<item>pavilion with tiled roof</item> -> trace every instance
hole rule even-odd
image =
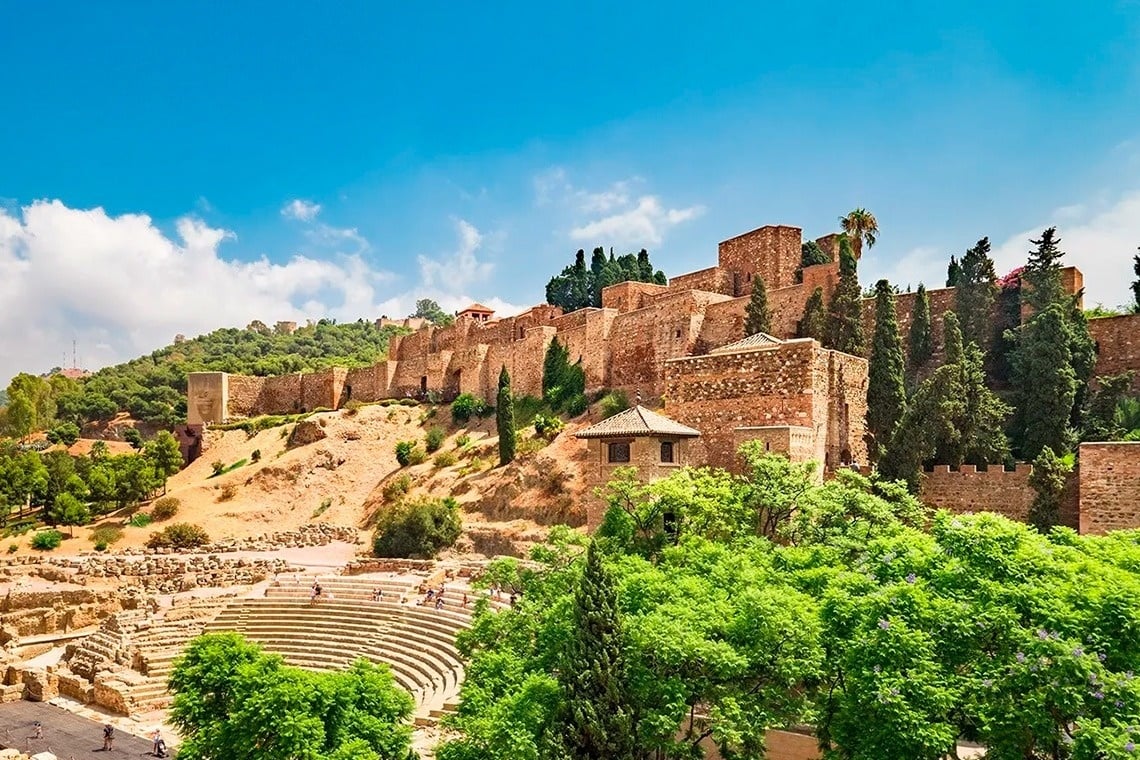
[[[486,322],[490,320],[494,314],[494,310],[479,303],[473,303],[460,311],[456,314],[457,318],[469,318],[479,322]]]

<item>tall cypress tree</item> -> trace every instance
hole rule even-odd
[[[1059,247],[1060,239],[1056,235],[1056,227],[1051,227],[1044,230],[1040,239],[1029,241],[1037,247],[1030,254],[1021,276],[1022,284],[1022,300],[1029,305],[1034,313],[1043,312],[1053,304],[1062,300],[1064,296],[1060,262],[1064,255]]]
[[[904,360],[896,313],[894,292],[886,279],[877,282],[875,288],[875,327],[872,342],[869,369],[867,426],[871,435],[871,454],[876,460],[886,447],[892,433],[905,408],[906,398],[904,379]]]
[[[1069,451],[1074,439],[1070,427],[1079,381],[1072,365],[1073,358],[1065,308],[1060,304],[1054,304],[1033,317],[1022,329],[1013,359],[1014,384],[1016,395],[1015,442],[1022,459],[1033,461],[1046,447],[1061,453]]]
[[[998,289],[994,263],[990,255],[991,246],[988,237],[984,237],[965,253],[960,262],[960,272],[957,279],[955,295],[955,308],[966,343],[972,342],[983,348],[987,346],[992,335],[992,310]]]
[[[952,255],[948,265],[947,274],[946,287],[957,287],[962,274],[962,268],[960,263],[956,257]]]
[[[560,723],[562,739],[568,757],[574,760],[632,760],[635,755],[633,716],[614,584],[603,566],[596,542],[591,542],[587,552],[586,565],[575,596],[573,633],[567,644],[559,678],[565,694]]]
[[[929,296],[924,285],[920,284],[917,290],[912,311],[910,328],[908,362],[913,372],[927,365],[933,354],[933,342]]]
[[[1132,311],[1135,313],[1140,313],[1140,253],[1134,256],[1133,263],[1134,273],[1136,278],[1132,284],[1131,288],[1133,295],[1133,302]]]
[[[862,355],[864,347],[864,339],[862,325],[862,295],[858,280],[857,263],[849,239],[844,234],[840,239],[840,277],[829,306],[827,336],[827,342],[831,348],[853,355]]]
[[[552,391],[561,387],[565,380],[566,369],[569,365],[569,352],[560,342],[557,337],[554,337],[548,347],[545,354],[542,381],[543,398],[549,402]]]
[[[768,304],[766,288],[763,278],[758,275],[754,275],[752,283],[752,293],[746,308],[744,324],[744,338],[759,333],[771,333],[771,311]]]
[[[817,287],[806,302],[803,316],[797,325],[797,338],[813,338],[821,343],[825,342],[827,325],[827,315],[824,303],[824,297],[822,287]]]
[[[496,419],[499,444],[500,466],[514,461],[516,448],[516,433],[510,377],[504,364],[499,375],[496,409]]]

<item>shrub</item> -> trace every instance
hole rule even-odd
[[[427,455],[425,451],[422,448],[414,447],[409,456],[409,465],[418,465],[426,461]]]
[[[342,415],[345,417],[350,417],[355,416],[363,405],[363,403],[358,400],[352,399],[347,402],[342,408]]]
[[[397,403],[403,406],[418,406],[420,402],[415,399],[411,398],[401,398]]]
[[[251,454],[250,460],[253,464],[259,462],[261,458],[261,454],[260,449],[255,449]]]
[[[407,500],[379,516],[373,543],[373,553],[379,557],[420,558],[433,558],[439,551],[454,544],[461,533],[462,525],[457,504],[452,498],[440,499],[423,497],[413,500]]]
[[[216,476],[221,475],[225,471],[226,467],[224,463],[220,460],[215,460],[211,465],[213,471],[213,475]]]
[[[322,501],[317,509],[312,513],[312,518],[316,518],[323,514],[332,504],[332,497],[327,497]]]
[[[547,441],[539,437],[535,437],[521,440],[517,447],[517,458],[523,458],[531,456],[535,454],[547,445]]]
[[[453,452],[449,451],[445,451],[437,454],[433,461],[436,468],[443,468],[452,466],[457,463],[457,458]]]
[[[149,538],[146,545],[150,548],[165,548],[184,549],[198,547],[209,543],[209,536],[201,526],[189,523],[177,523],[168,526],[161,531],[155,532]]]
[[[18,551],[19,546],[15,543],[10,543],[7,549],[8,553],[14,553]]]
[[[427,453],[434,453],[440,449],[445,439],[445,431],[439,427],[433,427],[427,432],[425,446]]]
[[[468,446],[471,440],[468,434],[465,433],[458,436],[455,440],[455,449],[462,449]]]
[[[487,468],[488,462],[484,459],[480,457],[476,457],[459,469],[459,475],[464,477],[481,471]]]
[[[385,501],[391,503],[396,501],[410,490],[411,484],[411,478],[406,474],[401,474],[400,476],[391,480],[384,484],[382,492]]]
[[[564,425],[563,421],[556,416],[548,417],[540,414],[535,417],[534,422],[534,428],[537,435],[548,441],[552,440],[563,429]]]
[[[150,515],[156,521],[163,521],[171,518],[178,512],[180,505],[180,499],[170,496],[166,496],[160,498],[154,502]]]
[[[105,552],[109,545],[105,542],[96,542],[94,546],[95,550],[99,552]]]
[[[221,487],[217,500],[220,502],[228,501],[233,499],[237,492],[236,486],[232,484],[227,484]]]
[[[416,442],[412,441],[398,441],[395,447],[395,453],[398,464],[403,467],[410,465],[411,456],[416,447]]]
[[[35,533],[31,540],[31,546],[36,549],[42,551],[50,551],[59,547],[62,542],[63,535],[58,530],[45,530]]]
[[[607,392],[600,400],[600,411],[602,419],[606,419],[630,408],[628,396],[621,390]]]
[[[586,412],[589,406],[589,400],[584,394],[578,393],[570,398],[566,403],[564,407],[567,414],[572,417],[577,417]]]
[[[513,397],[513,403],[516,426],[522,428],[530,425],[539,414],[549,409],[544,401],[540,398],[528,395],[522,395]]]
[[[122,528],[116,525],[105,525],[94,529],[91,534],[90,539],[95,544],[97,549],[101,543],[105,548],[119,540],[123,534]]]
[[[457,424],[464,424],[470,421],[472,417],[478,415],[482,416],[485,404],[482,400],[469,393],[465,393],[456,397],[451,406],[451,414],[453,421]]]
[[[138,512],[132,516],[128,522],[128,525],[135,527],[145,527],[151,524],[153,520],[150,514],[143,512]]]

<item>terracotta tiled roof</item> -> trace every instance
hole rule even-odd
[[[576,433],[576,437],[583,438],[661,436],[682,437],[697,437],[701,434],[696,430],[637,405]]]
[[[487,313],[494,313],[494,310],[488,307],[478,303],[473,303],[460,311],[459,314],[470,312]]]
[[[765,333],[758,333],[735,342],[714,349],[709,353],[732,353],[740,351],[766,347],[769,346],[779,345],[785,342]]]

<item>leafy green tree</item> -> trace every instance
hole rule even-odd
[[[879,227],[875,215],[863,208],[857,208],[839,219],[844,234],[853,240],[857,240],[865,244],[868,249],[875,245],[879,231]]]
[[[580,364],[569,364],[569,351],[555,336],[545,352],[542,381],[543,400],[556,411],[570,408],[573,402],[583,396],[585,389],[585,376]]]
[[[604,248],[598,247],[593,250],[589,267],[586,266],[584,249],[576,253],[574,264],[566,267],[549,281],[546,288],[546,299],[548,303],[558,306],[566,313],[588,307],[602,307],[602,289],[626,281],[654,283],[664,285],[667,281],[663,272],[653,270],[648,251],[644,249],[635,254],[626,254],[615,258],[612,251],[607,259]]]
[[[752,290],[750,299],[746,307],[744,323],[744,332],[745,338],[759,333],[771,333],[771,319],[772,315],[768,303],[766,287],[762,277],[755,275],[752,282]]]
[[[1116,375],[1097,378],[1097,389],[1088,396],[1085,412],[1082,416],[1081,441],[1112,441],[1118,440],[1131,430],[1122,428],[1117,413],[1121,401],[1128,397],[1135,374],[1132,370]]]
[[[433,558],[442,550],[453,545],[461,534],[462,526],[458,505],[453,498],[437,499],[426,497],[406,499],[379,515],[373,542],[373,553],[380,557],[391,557],[428,559]]]
[[[88,507],[71,493],[63,492],[56,496],[48,517],[50,523],[70,527],[69,535],[74,536],[73,528],[77,525],[85,525],[91,522],[91,513]]]
[[[962,266],[956,256],[951,255],[947,270],[946,287],[956,287],[962,276]]]
[[[1035,492],[1029,515],[1030,522],[1041,532],[1046,533],[1059,523],[1060,507],[1067,477],[1073,468],[1073,455],[1058,457],[1049,446],[1045,446],[1033,462],[1033,471],[1029,477],[1028,482]]]
[[[993,306],[998,290],[994,263],[990,255],[991,246],[987,236],[977,242],[973,248],[967,250],[960,261],[960,268],[955,285],[955,308],[962,330],[965,343],[972,342],[983,348],[988,346],[993,333]]]
[[[862,295],[858,279],[857,262],[851,248],[850,240],[845,235],[840,238],[840,257],[839,280],[830,302],[828,310],[826,336],[828,346],[836,350],[854,355],[862,355],[864,344],[862,321]]]
[[[160,431],[154,439],[146,443],[143,450],[143,456],[147,458],[153,467],[157,478],[161,481],[164,492],[166,480],[180,471],[184,463],[180,447],[176,438],[168,431]]]
[[[831,256],[819,246],[815,240],[810,240],[802,243],[801,248],[801,260],[800,264],[801,268],[823,264],[832,262]]]
[[[559,678],[566,696],[559,727],[568,757],[577,760],[632,760],[635,756],[635,731],[632,698],[630,694],[621,627],[614,585],[604,566],[596,542],[588,547],[586,563],[574,600],[572,633],[568,641]]]
[[[1023,302],[1029,305],[1035,313],[1042,312],[1052,305],[1061,302],[1064,298],[1061,260],[1065,253],[1059,249],[1060,239],[1056,235],[1056,227],[1050,227],[1043,231],[1040,239],[1029,241],[1037,247],[1029,253],[1028,261],[1021,274],[1022,286],[1021,290]]]
[[[69,447],[78,441],[80,434],[79,426],[72,422],[64,422],[49,430],[47,434],[47,438],[50,442],[60,444]]]
[[[496,405],[496,418],[498,438],[500,465],[506,465],[514,460],[516,447],[516,434],[510,377],[504,364],[500,373],[498,384],[498,393]]]
[[[170,716],[182,735],[178,756],[190,760],[293,760],[297,758],[334,758],[338,760],[407,760],[410,750],[412,699],[396,685],[386,666],[359,661],[346,671],[313,672],[286,666],[279,656],[266,654],[234,633],[205,634],[192,641],[175,665],[169,684],[174,696]]]
[[[1016,404],[1016,414],[1014,422],[1014,437],[1017,449],[1024,459],[1034,460],[1047,446],[1057,453],[1071,450],[1074,438],[1070,423],[1077,397],[1078,380],[1072,364],[1073,359],[1066,313],[1061,304],[1057,303],[1036,314],[1021,330],[1016,351],[1012,358]]]
[[[827,325],[827,312],[824,302],[823,288],[817,287],[809,297],[805,304],[804,314],[797,324],[797,338],[812,338],[822,343],[826,341]]]
[[[1133,268],[1136,279],[1132,282],[1131,289],[1133,296],[1133,300],[1132,309],[1133,313],[1140,313],[1140,252],[1133,257]]]
[[[408,316],[412,318],[422,318],[427,320],[437,326],[446,326],[454,323],[454,316],[445,312],[436,301],[427,298],[416,300],[416,307],[413,313]]]
[[[131,445],[136,451],[141,451],[144,446],[141,434],[140,433],[137,428],[132,427],[124,428],[123,435],[124,441]]]
[[[909,336],[909,347],[908,362],[912,371],[916,371],[924,367],[929,361],[933,355],[933,342],[930,303],[928,294],[924,285],[920,284],[917,290],[911,317],[911,324]]]
[[[895,428],[904,413],[906,404],[905,375],[905,364],[897,320],[894,291],[886,279],[877,282],[875,288],[875,323],[869,367],[867,426],[871,437],[871,454],[874,459],[878,458],[889,442]]]

